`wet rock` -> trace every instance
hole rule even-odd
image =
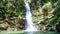
[[[0,30],[7,30],[8,25],[9,27],[8,23],[5,22],[5,23],[0,24]]]
[[[60,22],[57,26],[56,24],[56,28],[57,32],[60,32]]]

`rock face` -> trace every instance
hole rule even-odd
[[[7,30],[8,25],[9,26],[7,23],[2,23],[1,25],[0,23],[0,30]]]
[[[14,21],[17,19],[10,19],[8,18],[1,21],[0,19],[0,31],[12,31],[23,30],[24,28],[24,26],[25,22],[24,24],[25,20],[23,19],[21,19],[17,21],[17,23]]]
[[[58,25],[56,25],[56,28],[57,32],[60,32],[60,21]]]

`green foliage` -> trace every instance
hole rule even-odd
[[[4,0],[2,0],[0,1],[0,12],[2,12],[2,11],[4,12],[6,17],[9,17],[10,15],[13,16],[15,15],[15,16],[18,16],[20,18],[21,16],[24,13],[25,10],[24,11],[23,2],[25,2],[23,0],[6,0],[4,1]],[[11,15],[11,14],[14,14],[14,15]],[[20,17],[19,16],[20,16]]]
[[[47,24],[54,24],[54,21],[56,23],[59,17],[58,16],[54,16],[50,19],[48,19]]]
[[[31,8],[34,8],[32,9],[31,9],[33,16],[33,22],[35,23],[39,23],[43,25],[51,25],[56,24],[58,19],[59,19],[60,15],[60,0],[40,0],[42,1],[38,0],[29,0],[30,5],[31,3]],[[24,1],[26,0],[0,0],[0,22],[2,20],[9,19],[10,20],[15,19],[16,20],[15,23],[16,23],[20,20],[18,19],[22,19],[24,17],[25,13],[25,7],[22,5],[24,5]],[[45,19],[40,18],[41,16],[41,15],[38,9],[42,9],[43,14],[44,12],[43,17]],[[48,17],[49,15],[50,17],[51,18]],[[33,9],[34,9],[34,10],[33,11]],[[2,17],[2,15],[3,15],[3,16]]]

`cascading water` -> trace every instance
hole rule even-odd
[[[32,16],[29,3],[27,2],[25,2],[26,14],[26,19],[25,30],[28,31],[36,31],[37,30],[34,26],[32,19]]]

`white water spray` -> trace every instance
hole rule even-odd
[[[28,2],[25,2],[26,14],[26,19],[25,30],[28,31],[37,31],[37,30],[34,26],[32,19],[32,16],[29,4]]]

